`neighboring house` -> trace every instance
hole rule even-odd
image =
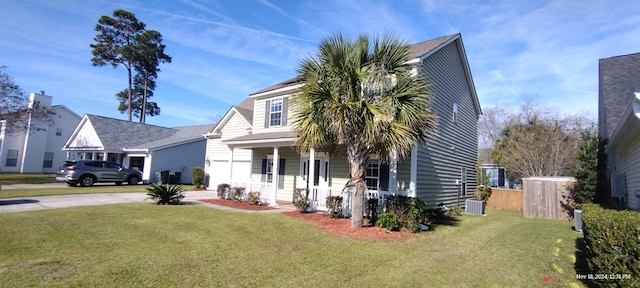
[[[48,108],[53,112],[52,119],[47,123],[43,120],[28,119],[28,125],[24,131],[17,131],[13,133],[8,133],[6,128],[13,123],[4,120],[0,121],[0,171],[5,172],[36,173],[55,173],[60,165],[64,162],[66,156],[61,149],[69,136],[80,120],[80,116],[64,106],[60,105],[51,106],[53,97],[42,94],[31,93],[29,100],[29,107],[38,102],[40,106]]]
[[[126,167],[140,170],[143,175],[143,183],[157,182],[156,171],[167,171],[180,172],[180,183],[191,183],[191,168],[195,166],[202,167],[205,156],[206,139],[202,136],[210,130],[212,125],[189,126],[170,128],[132,122],[89,114],[85,114],[63,147],[67,154],[67,159],[72,160],[90,159],[111,161],[119,163]]]
[[[482,184],[485,177],[488,182],[490,187],[509,188],[514,188],[510,186],[510,182],[507,176],[506,168],[494,163],[490,156],[492,149],[488,148],[480,149],[479,154],[479,158],[482,164],[480,166],[481,175],[478,176],[478,185]]]
[[[288,105],[290,97],[295,97],[303,83],[299,76],[252,93],[239,105],[231,107],[218,124],[206,134],[207,144],[205,171],[209,179],[207,188],[213,190],[223,183],[247,188],[246,192],[260,192],[264,201],[274,204],[278,201],[291,201],[295,188],[311,188],[310,197],[321,210],[324,206],[326,195],[339,195],[350,176],[345,151],[331,155],[313,150],[300,152],[293,146],[296,136],[292,130],[292,112]],[[478,144],[477,123],[481,111],[460,34],[455,34],[411,45],[409,64],[423,65],[430,81],[430,89],[433,94],[432,111],[438,116],[436,130],[426,147],[414,147],[407,159],[398,159],[386,165],[375,159],[369,160],[365,176],[369,193],[381,195],[387,193],[397,193],[420,198],[432,206],[442,203],[449,205],[463,204],[463,199],[472,195],[476,185],[475,166],[478,156]]]
[[[612,196],[617,198],[629,208],[640,210],[640,93],[640,53],[618,56],[599,60],[599,139],[607,143],[605,151],[608,160],[607,167],[610,176]]]

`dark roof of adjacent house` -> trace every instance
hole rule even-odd
[[[599,135],[600,137],[608,139],[612,135],[620,121],[623,114],[635,96],[634,92],[640,92],[640,52],[634,54],[624,55],[601,59],[599,61],[599,119],[600,133],[605,135]]]
[[[414,59],[419,58],[424,55],[428,53],[453,38],[461,34],[454,34],[452,35],[444,36],[410,45],[408,54],[410,59]],[[303,81],[303,77],[300,75],[294,77],[262,89],[257,91],[250,94],[250,96],[279,89],[282,88],[295,85],[300,83]]]
[[[101,116],[96,115],[86,114],[87,117],[101,141],[105,149],[121,149],[125,148],[134,149],[151,149],[192,140],[204,139],[202,135],[206,132],[211,125],[190,126],[171,128],[133,122]]]

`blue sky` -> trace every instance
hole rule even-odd
[[[620,0],[546,1],[539,0],[457,1],[414,0],[377,1],[329,0],[255,0],[107,1],[5,0],[0,2],[0,65],[9,65],[7,71],[26,93],[44,91],[53,97],[54,105],[65,105],[80,115],[87,113],[123,119],[127,116],[118,112],[114,94],[127,86],[125,68],[93,67],[90,61],[95,26],[100,15],[109,15],[118,8],[133,12],[147,27],[163,33],[166,51],[173,59],[172,63],[162,65],[153,99],[162,108],[161,115],[147,118],[147,123],[169,127],[206,124],[243,100],[250,93],[294,76],[300,59],[314,54],[320,40],[338,31],[348,35],[393,33],[411,43],[457,33],[461,33],[482,108],[498,106],[516,110],[526,98],[568,114],[585,114],[596,121],[598,86],[598,59],[640,52],[640,5],[635,1]]]

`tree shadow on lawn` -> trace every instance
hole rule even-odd
[[[438,226],[459,226],[461,221],[460,218],[464,216],[454,216],[444,215],[440,217],[435,221],[428,225],[430,231],[434,231]]]
[[[39,200],[31,199],[12,199],[10,200],[0,200],[0,206],[7,205],[26,204],[38,203],[40,202]]]
[[[575,254],[576,260],[574,266],[577,275],[581,275],[586,279],[576,279],[582,282],[585,286],[590,287],[599,287],[594,283],[585,277],[587,274],[594,274],[590,270],[588,266],[587,257],[588,257],[586,244],[583,237],[580,237],[575,240],[575,245],[576,249]]]

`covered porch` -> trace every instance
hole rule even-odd
[[[293,141],[266,143],[230,143],[230,159],[226,170],[230,172],[228,184],[232,187],[245,187],[245,197],[250,192],[259,192],[263,203],[276,206],[280,203],[293,201],[294,193],[297,189],[308,189],[312,208],[316,210],[326,210],[326,197],[331,196],[341,196],[345,197],[344,201],[349,205],[350,201],[343,190],[349,179],[349,165],[345,153],[336,153],[332,154],[311,150],[301,154],[292,146]],[[365,179],[367,186],[367,199],[376,198],[381,206],[385,195],[402,195],[416,197],[416,166],[411,163],[417,161],[417,157],[413,157],[416,153],[414,148],[411,159],[400,161],[395,157],[387,164],[372,158],[367,164]],[[250,153],[250,163],[246,163],[235,161],[236,155],[246,155]]]

